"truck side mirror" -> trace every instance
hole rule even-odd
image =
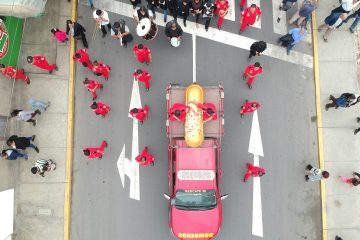
[[[221,196],[221,200],[223,200],[227,198],[228,196],[228,194],[223,195]]]
[[[171,198],[168,194],[164,193],[163,196],[168,200],[172,199]]]

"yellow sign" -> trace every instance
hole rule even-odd
[[[214,234],[212,233],[178,233],[178,237],[181,238],[210,238],[214,237]]]

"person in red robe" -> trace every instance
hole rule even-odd
[[[74,60],[81,63],[84,67],[86,67],[90,69],[92,68],[88,52],[86,52],[88,51],[84,48],[77,50],[73,57]]]
[[[190,108],[184,104],[176,103],[170,108],[169,113],[169,120],[172,121],[176,121],[185,122],[186,118],[187,110]]]
[[[93,99],[94,101],[97,97],[96,89],[97,91],[97,89],[101,89],[103,88],[103,84],[101,84],[98,82],[94,80],[91,80],[87,78],[85,78],[85,80],[83,82],[84,86],[86,87],[88,91],[92,93]]]
[[[262,12],[260,8],[255,5],[257,4],[252,4],[252,5],[244,10],[241,14],[240,23],[240,27],[239,34],[242,34],[245,30],[248,25],[253,25],[255,22],[260,20],[260,16]]]
[[[217,118],[217,113],[216,106],[212,103],[208,103],[204,104],[198,103],[197,106],[202,109],[203,113],[203,122],[205,123],[211,120],[216,120]]]
[[[102,141],[100,147],[96,148],[84,148],[83,151],[84,155],[88,157],[90,159],[96,158],[100,158],[101,159],[103,155],[105,147],[107,147],[107,143],[106,141]]]
[[[147,46],[140,44],[136,45],[135,45],[133,49],[134,57],[141,63],[147,62],[146,63],[148,66],[152,60],[152,55],[150,50]]]
[[[250,113],[255,111],[256,110],[262,106],[257,102],[250,102],[247,100],[246,100],[244,105],[242,106],[241,107],[240,112],[240,116],[243,117],[246,113]]]
[[[239,3],[240,7],[240,11],[243,11],[244,9],[244,7],[247,1],[245,0],[240,0]]]
[[[260,177],[264,175],[265,174],[265,170],[262,168],[251,165],[253,164],[247,163],[247,171],[244,177],[244,182],[246,182],[251,176],[254,177]]]
[[[109,106],[105,105],[104,103],[98,102],[92,102],[94,103],[90,106],[93,112],[97,115],[102,115],[100,116],[105,117],[110,110],[111,110]]]
[[[229,2],[226,0],[217,0],[215,4],[216,6],[216,10],[215,15],[217,15],[219,17],[217,25],[218,29],[220,30],[222,26],[224,19],[224,18],[227,14],[229,10],[230,6]]]
[[[145,105],[144,108],[135,108],[131,109],[130,114],[133,117],[140,121],[141,124],[143,124],[143,122],[147,119],[148,115],[148,113],[149,109],[147,105]]]
[[[24,70],[22,69],[16,69],[11,66],[5,66],[4,64],[0,64],[0,71],[3,75],[7,76],[11,79],[20,80],[24,81],[28,84],[30,84],[30,80],[29,77],[24,74]]]
[[[243,79],[245,82],[246,78],[248,78],[247,83],[248,86],[251,90],[253,82],[256,77],[257,76],[263,73],[263,69],[258,61],[254,64],[249,64],[246,68],[243,74]]]
[[[58,70],[58,68],[56,64],[49,64],[44,56],[28,56],[27,58],[27,62],[32,65],[45,70],[49,71],[50,75],[53,71],[54,70]]]
[[[145,85],[146,92],[147,91],[149,91],[150,85],[150,83],[149,83],[152,79],[152,77],[150,73],[146,70],[137,69],[133,74],[133,75],[137,81],[143,82]]]
[[[155,157],[152,155],[148,153],[148,147],[145,147],[140,155],[138,155],[135,159],[140,165],[145,166],[149,165],[150,163],[153,167],[154,165]]]
[[[95,60],[91,66],[91,70],[93,71],[94,75],[98,76],[102,76],[106,79],[104,80],[108,80],[109,76],[109,75],[111,68],[103,63],[103,62]]]

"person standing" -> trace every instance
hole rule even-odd
[[[140,165],[145,166],[149,165],[149,164],[153,166],[154,166],[155,157],[152,155],[148,153],[148,147],[145,147],[140,155],[138,155],[135,159]]]
[[[142,82],[146,85],[145,86],[146,91],[149,91],[150,86],[150,82],[152,79],[152,77],[150,73],[146,70],[137,69],[133,74],[134,78],[138,81]]]
[[[130,2],[133,6],[133,9],[136,9],[137,5],[141,4],[141,0],[130,0]]]
[[[111,25],[110,20],[106,11],[98,9],[93,12],[93,17],[98,25],[100,25],[102,33],[102,37],[104,38],[107,34],[107,32],[105,28],[106,25],[109,31],[111,31]]]
[[[265,175],[265,169],[255,166],[251,165],[253,164],[247,163],[247,171],[245,175],[243,180],[244,182],[248,181],[248,180],[251,176],[254,177],[263,177],[261,176]]]
[[[40,109],[44,111],[47,111],[47,109],[50,105],[50,101],[48,101],[46,102],[34,99],[29,99],[29,101],[28,101],[32,108],[32,110],[40,110]]]
[[[183,18],[183,22],[185,28],[186,26],[186,21],[189,15],[190,6],[189,1],[190,0],[179,0],[178,3],[178,10],[179,16],[180,14]]]
[[[100,116],[105,117],[111,109],[108,105],[105,104],[100,102],[93,102],[91,106],[90,107],[95,114],[98,115],[102,115]]]
[[[167,5],[168,9],[172,15],[175,21],[176,19],[177,21],[178,9],[177,11],[178,0],[167,0]]]
[[[104,139],[99,147],[97,148],[84,148],[83,150],[83,154],[89,159],[97,158],[102,159],[104,152],[105,146],[106,148],[108,144],[107,143]]]
[[[153,21],[153,15],[152,11],[149,10],[143,6],[141,7],[137,10],[134,11],[133,16],[137,23],[140,23],[141,20],[145,18],[147,18],[151,21]]]
[[[61,43],[68,41],[68,38],[66,32],[64,32],[57,28],[53,28],[50,30],[52,34],[52,37],[57,39],[58,42]]]
[[[180,41],[183,34],[183,31],[180,25],[174,20],[172,20],[166,24],[165,30],[164,32],[170,42],[172,38],[176,38],[179,42]]]
[[[149,109],[147,105],[145,105],[144,108],[134,108],[130,110],[130,114],[132,117],[137,119],[140,123],[140,124],[144,124],[143,123],[148,117],[148,115]]]
[[[119,39],[119,41],[122,41],[122,44],[124,48],[126,48],[128,43],[132,41],[133,40],[133,36],[131,34],[129,29],[124,20],[119,20],[119,22],[115,22],[112,27],[111,32],[111,36],[116,39]]]
[[[38,114],[41,115],[41,112],[39,110],[31,111],[26,111],[15,109],[11,112],[11,117],[13,117],[17,119],[15,120],[27,122],[30,122],[34,125],[32,126],[36,126],[36,120],[32,119]]]
[[[312,165],[308,164],[306,167],[306,172],[305,179],[308,183],[309,179],[311,181],[318,181],[320,180],[329,178],[329,173],[326,171],[316,168],[315,169]]]
[[[340,180],[343,182],[349,184],[352,188],[352,186],[356,186],[360,184],[360,174],[356,172],[353,172],[354,177],[352,178],[347,178],[343,176],[339,176]]]
[[[82,64],[84,66],[82,67],[86,67],[90,69],[93,67],[91,67],[92,65],[90,61],[89,55],[85,48],[83,48],[76,51],[73,57],[74,60]]]
[[[249,64],[246,68],[243,74],[243,78],[244,82],[248,77],[247,84],[248,88],[251,89],[252,87],[253,82],[258,75],[262,74],[263,70],[259,62],[254,63],[256,64]]]
[[[244,105],[241,106],[240,113],[241,118],[247,113],[251,113],[255,111],[262,106],[257,102],[249,102],[247,99],[244,104]]]
[[[282,0],[282,2],[280,6],[279,7],[279,15],[277,19],[278,24],[279,23],[281,19],[280,18],[280,12],[282,11],[286,12],[290,9],[296,4],[297,0]],[[242,0],[244,1],[246,0]]]
[[[185,122],[186,118],[187,110],[190,108],[184,104],[176,103],[169,109],[169,120],[172,121],[176,121]]]
[[[44,56],[28,56],[27,58],[27,62],[30,64],[39,68],[42,69],[49,71],[50,75],[53,71],[54,70],[58,71],[58,68],[56,64],[49,64]]]
[[[221,29],[224,19],[227,14],[229,10],[230,6],[229,2],[226,0],[216,0],[215,6],[216,4],[216,10],[215,12],[218,17],[218,21],[217,26],[219,30]]]
[[[7,150],[3,150],[1,155],[3,159],[10,160],[16,160],[18,158],[25,158],[23,159],[28,160],[28,156],[27,154],[23,154],[14,149],[5,149]]]
[[[256,41],[258,42],[254,42],[250,47],[250,53],[248,59],[248,61],[250,61],[252,57],[258,55],[256,56],[260,56],[262,52],[266,50],[267,46],[266,42],[262,41]]]
[[[97,97],[97,95],[96,90],[99,89],[103,89],[103,84],[101,84],[98,82],[94,80],[91,80],[87,78],[85,78],[85,80],[83,82],[84,86],[86,87],[89,92],[91,92],[93,98],[91,99],[95,100]]]
[[[202,13],[203,14],[202,17],[205,21],[205,29],[207,32],[212,18],[214,15],[216,8],[215,4],[210,1],[208,1],[204,3]]]
[[[323,35],[323,39],[326,43],[328,40],[328,38],[330,34],[334,28],[340,26],[343,21],[347,19],[348,14],[346,13],[339,12],[335,12],[326,17],[323,24],[318,27],[318,32],[321,32],[322,29],[326,29],[325,34]]]
[[[145,62],[148,66],[152,60],[152,55],[150,50],[147,46],[140,44],[136,45],[135,45],[133,49],[134,56],[140,63],[144,63]]]
[[[72,20],[67,20],[66,23],[66,33],[68,36],[70,32],[71,36],[76,40],[82,40],[83,46],[86,48],[88,48],[88,44],[85,33],[86,31],[84,27],[80,24],[76,22],[70,21]]]
[[[289,55],[292,48],[297,44],[306,38],[307,34],[307,30],[306,32],[305,28],[294,28],[290,30],[288,34],[292,36],[290,37],[294,40],[292,41],[287,46],[287,55]],[[280,38],[279,40],[280,42],[282,38]]]
[[[194,17],[195,17],[196,25],[197,29],[199,24],[201,14],[202,12],[203,1],[201,0],[192,0],[190,6],[190,10],[193,16]]]
[[[43,159],[38,159],[32,167],[31,169],[31,173],[35,174],[39,174],[40,176],[45,177],[45,173],[48,172],[56,170],[56,163],[51,160],[52,159],[47,160]]]
[[[295,14],[290,18],[289,23],[290,24],[291,24],[297,20],[297,26],[299,27],[308,16],[317,8],[317,4],[316,1],[312,0],[305,0]]]
[[[20,80],[24,81],[28,84],[30,84],[30,78],[27,76],[25,74],[23,69],[16,69],[11,66],[5,66],[4,64],[0,64],[0,72],[4,75],[10,78],[11,79]]]
[[[325,110],[328,111],[328,109],[333,107],[336,109],[339,107],[343,107],[343,108],[347,107],[347,108],[356,104],[360,101],[360,95],[356,94],[347,93],[343,93],[339,98],[336,98],[332,95],[330,95],[329,100],[333,101],[332,102],[325,105]]]
[[[38,154],[39,152],[39,148],[30,142],[32,142],[34,141],[36,136],[34,135],[30,137],[19,137],[15,135],[12,135],[7,139],[6,144],[10,147],[14,149],[19,149],[24,150],[29,147],[34,149]]]
[[[102,76],[106,79],[104,80],[108,80],[109,76],[109,75],[111,68],[103,63],[103,62],[95,60],[92,64],[91,67],[92,72],[97,76]]]
[[[159,0],[145,0],[149,3],[148,4],[149,11],[150,9],[153,14],[153,18],[156,19],[156,13],[155,9],[157,8],[159,4]]]
[[[245,30],[247,26],[252,25],[256,22],[254,21],[259,21],[262,13],[261,9],[255,4],[252,4],[252,5],[244,10],[241,15],[240,22],[240,27],[239,34],[242,34]]]
[[[167,22],[168,8],[168,0],[159,0],[159,8],[163,10],[164,20],[164,22]]]

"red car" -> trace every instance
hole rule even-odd
[[[190,147],[185,138],[186,130],[183,123],[175,121],[173,122],[167,121],[167,131],[169,139],[169,157],[168,173],[169,181],[169,194],[163,194],[169,201],[169,226],[176,237],[180,239],[211,239],[217,235],[221,226],[222,220],[222,201],[227,195],[221,196],[221,177],[222,175],[220,157],[221,147],[221,138],[223,134],[224,125],[223,114],[223,101],[224,95],[222,86],[211,86],[207,87],[203,87],[204,102],[210,102],[216,105],[218,119],[203,124],[203,139],[200,146],[194,147]],[[185,104],[187,96],[185,87],[170,85],[167,90],[167,107],[168,113],[171,106],[175,103],[180,103]]]

